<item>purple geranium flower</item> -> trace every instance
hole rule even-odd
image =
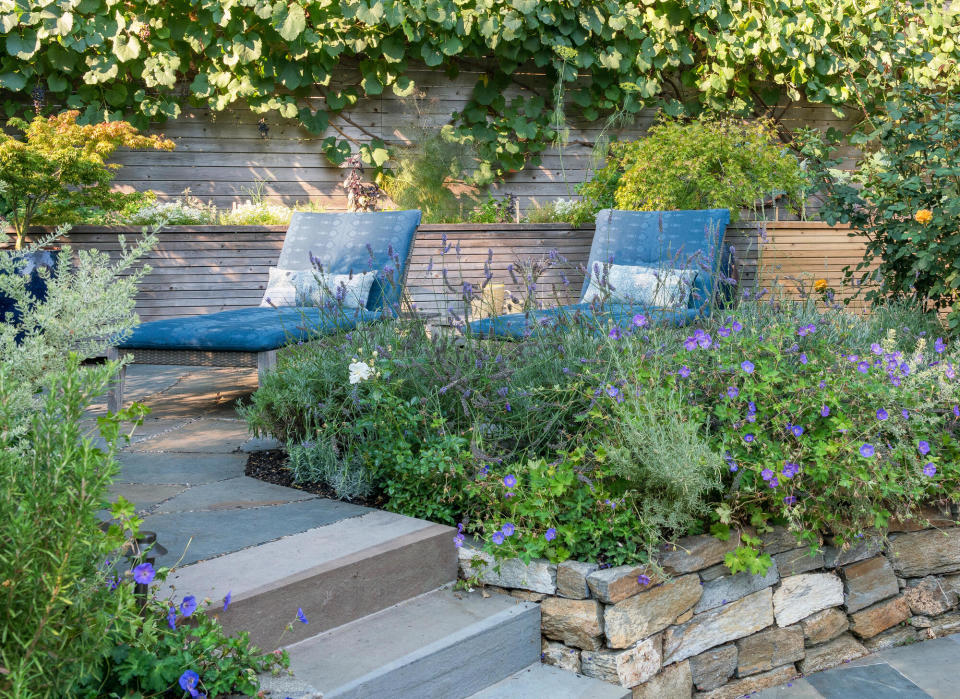
[[[883,421],[888,420],[888,414],[886,410],[880,407],[876,412],[876,416],[878,420]]]
[[[515,528],[513,524],[508,522],[502,526],[501,530],[506,537],[509,537],[513,535],[515,531]]]
[[[782,474],[786,478],[791,478],[795,476],[800,470],[800,465],[792,462],[787,462],[784,466]]]
[[[795,505],[797,502],[797,497],[793,495],[783,497],[783,502],[787,505]]]
[[[648,325],[648,320],[643,314],[637,314],[633,316],[632,322],[635,327],[644,327]]]
[[[621,331],[618,326],[614,325],[609,332],[609,337],[615,340],[621,339]]]
[[[935,341],[934,346],[935,352],[939,353],[943,353],[946,349],[946,345],[942,338],[938,337]]]
[[[865,374],[869,373],[870,368],[870,364],[865,361],[861,361],[857,364],[857,368],[859,372]]]
[[[802,352],[799,356],[799,360],[801,364],[806,365],[808,362],[808,358],[806,354]]]
[[[682,365],[678,371],[678,374],[683,378],[687,378],[691,375],[691,370],[686,365]]]
[[[224,602],[223,611],[226,612],[231,602],[232,596],[231,590],[230,592],[229,590],[224,599]]]
[[[864,443],[859,450],[860,455],[865,458],[869,458],[873,457],[875,453],[875,449],[872,445],[868,443]]]
[[[743,328],[742,324],[737,321],[733,321],[731,327],[734,332],[740,332]]]
[[[140,584],[148,584],[154,580],[155,572],[153,565],[149,561],[136,566],[133,570],[133,577],[136,582]]]
[[[920,440],[918,443],[918,450],[921,455],[927,455],[930,451],[930,446],[928,442],[924,440]]]
[[[727,393],[728,397],[732,399],[736,398],[739,394],[739,388],[732,386],[727,388]]]
[[[791,425],[789,429],[795,437],[801,436],[804,432],[804,428],[799,425]]]
[[[775,475],[773,471],[770,468],[766,468],[761,471],[761,476],[764,481],[770,481]]]
[[[509,474],[503,478],[503,482],[506,487],[511,488],[515,487],[517,483],[517,480],[515,476]]]
[[[195,596],[189,595],[184,598],[180,606],[180,613],[184,616],[188,617],[193,614],[197,607],[197,602]]]
[[[502,531],[496,531],[492,536],[492,541],[497,545],[501,545],[504,541],[505,537]]]
[[[749,374],[753,372],[755,368],[754,364],[750,360],[745,360],[740,364],[741,368],[744,372]]]
[[[551,527],[546,530],[544,537],[548,542],[555,539],[557,533],[555,528]]]
[[[830,408],[826,405],[824,404],[821,409],[820,413],[822,417],[828,417],[830,414]]]
[[[309,622],[304,613],[302,609],[298,607],[296,618],[303,624],[308,624]]]
[[[648,586],[652,580],[648,576],[644,574],[640,574],[637,579],[639,585],[644,586]]]
[[[923,474],[928,477],[931,477],[935,475],[937,471],[936,467],[931,461],[924,466],[923,470]]]
[[[876,355],[883,355],[883,350],[880,344],[874,342],[871,346],[871,351]]]
[[[172,605],[170,605],[168,611],[167,618],[167,622],[170,628],[174,630],[176,629],[176,615],[177,617],[176,608]]]
[[[199,682],[199,676],[195,671],[188,669],[179,677],[179,685],[181,689],[189,693],[191,697],[198,697],[198,692],[196,688]]]
[[[724,326],[720,328],[717,331],[720,336],[725,338],[730,336],[731,332],[730,328]]]
[[[743,438],[745,442],[749,443],[753,442],[755,438],[753,434],[751,433],[747,433],[749,434],[745,434]]]

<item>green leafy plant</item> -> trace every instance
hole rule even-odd
[[[626,3],[575,5],[563,0],[497,0],[469,8],[454,0],[436,0],[424,4],[382,0],[321,4],[305,0],[267,5],[138,0],[120,5],[108,0],[18,3],[0,15],[7,48],[0,61],[0,86],[8,91],[7,109],[20,109],[29,94],[40,107],[48,99],[81,110],[85,122],[126,116],[143,128],[151,121],[177,117],[187,103],[198,103],[220,112],[239,102],[256,113],[296,119],[312,133],[323,134],[332,124],[340,133],[323,138],[322,150],[338,164],[359,148],[368,163],[382,168],[389,156],[381,137],[362,142],[339,122],[359,100],[389,92],[406,97],[416,89],[417,72],[422,65],[455,74],[466,65],[481,63],[468,101],[452,115],[456,137],[474,143],[479,157],[477,179],[492,179],[534,163],[555,137],[555,77],[566,83],[571,113],[591,122],[618,110],[634,118],[648,107],[662,107],[671,114],[696,113],[704,108],[770,114],[774,106],[802,99],[839,108],[861,102],[868,113],[890,83],[912,74],[925,84],[958,84],[957,13],[924,0],[890,3],[885,0],[812,0],[774,9],[759,1],[714,4]],[[330,79],[346,64],[356,65],[359,73],[345,84]],[[548,73],[541,89],[524,74],[533,65]]]
[[[773,123],[761,120],[749,122],[730,119],[700,119],[691,121],[664,120],[650,128],[648,134],[638,141],[612,144],[606,165],[579,189],[594,211],[604,208],[635,210],[659,210],[729,208],[735,221],[743,209],[755,208],[760,201],[772,194],[784,194],[797,201],[807,183],[797,159],[778,139]]]
[[[464,206],[464,195],[453,190],[457,187],[464,187],[465,174],[476,159],[470,148],[452,137],[450,128],[440,128],[418,125],[409,132],[410,145],[394,148],[393,166],[382,175],[380,183],[385,192],[400,209],[421,209],[424,223],[433,223],[460,220]]]
[[[889,298],[902,299],[917,298],[934,310],[946,312],[951,329],[960,328],[960,310],[957,303],[960,286],[960,269],[952,262],[960,256],[958,225],[960,211],[960,91],[930,91],[909,81],[891,90],[884,105],[849,141],[867,152],[853,172],[843,174],[830,152],[845,140],[838,134],[807,131],[798,138],[827,196],[820,214],[829,222],[846,222],[868,238],[863,261],[846,272],[866,291],[866,298],[881,306]]]
[[[38,116],[28,123],[20,119],[10,119],[7,128],[15,128],[24,134],[23,141],[0,131],[0,182],[4,185],[3,200],[7,210],[5,214],[15,231],[15,246],[18,251],[22,247],[24,231],[38,214],[57,221],[59,213],[83,206],[95,206],[103,209],[114,210],[122,208],[127,201],[125,196],[111,191],[109,185],[119,165],[105,163],[118,147],[173,150],[174,142],[155,136],[142,136],[128,123],[120,121],[81,125],[77,123],[78,111],[68,111],[48,118]]]
[[[518,201],[514,194],[506,194],[501,198],[497,198],[488,192],[486,200],[478,204],[469,215],[470,223],[512,223],[517,222],[518,210]]]

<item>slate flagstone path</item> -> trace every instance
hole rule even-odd
[[[141,529],[156,532],[158,541],[168,552],[157,557],[157,565],[186,565],[371,512],[369,508],[321,498],[304,492],[259,481],[243,475],[248,452],[275,446],[270,440],[250,439],[245,423],[235,414],[236,399],[249,395],[256,387],[256,372],[223,368],[159,367],[135,365],[128,370],[128,400],[144,402],[152,411],[119,456],[122,469],[110,493],[113,497],[121,495],[135,504],[138,514],[145,519]],[[93,416],[104,410],[101,404],[91,407]]]

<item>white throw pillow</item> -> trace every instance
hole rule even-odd
[[[376,278],[376,271],[371,271],[352,275],[319,273],[313,270],[288,270],[272,267],[269,271],[269,282],[260,306],[319,306],[329,299],[340,299],[345,308],[365,308],[373,284]]]
[[[653,308],[682,308],[687,307],[697,271],[688,269],[660,268],[644,266],[610,265],[608,273],[609,302],[620,303],[632,303]],[[591,270],[590,284],[582,299],[583,304],[593,302],[595,298],[603,298],[603,292],[597,275]]]

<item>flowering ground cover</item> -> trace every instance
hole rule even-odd
[[[292,347],[242,412],[253,431],[278,437],[298,456],[297,478],[365,487],[383,495],[390,510],[458,526],[457,542],[476,534],[497,557],[593,560],[610,564],[649,560],[663,542],[684,534],[708,532],[725,539],[738,529],[743,544],[726,559],[732,570],[764,571],[770,560],[758,552],[754,535],[775,524],[787,524],[801,543],[816,547],[828,538],[842,544],[884,527],[892,517],[909,518],[920,505],[958,496],[958,352],[935,316],[908,305],[880,306],[867,317],[846,312],[819,294],[797,304],[752,292],[691,328],[660,327],[639,312],[620,325],[600,324],[585,315],[550,328],[532,322],[526,337],[512,343],[475,335],[463,321],[455,334],[434,333],[415,316]],[[480,292],[463,286],[467,298]]]

